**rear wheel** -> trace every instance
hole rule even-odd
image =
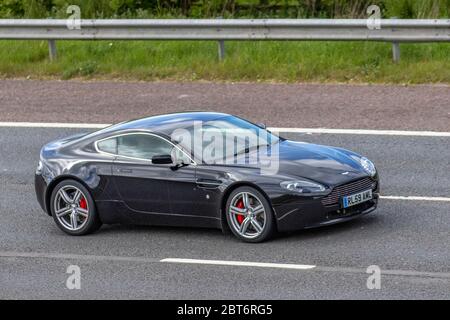
[[[256,189],[249,187],[239,187],[230,194],[226,207],[226,215],[228,224],[231,230],[236,237],[246,242],[261,242],[270,238],[274,231],[275,227],[274,218],[271,206],[264,196]]]
[[[50,203],[51,207],[52,215],[58,227],[66,233],[75,236],[89,234],[99,229],[101,225],[101,222],[96,211],[95,204],[92,197],[87,189],[80,183],[74,180],[66,180],[59,183],[53,190]]]

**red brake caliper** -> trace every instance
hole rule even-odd
[[[83,196],[80,200],[79,204],[80,208],[87,210],[87,203],[85,198]]]
[[[244,204],[242,199],[241,199],[237,202],[236,207],[242,209],[244,208]],[[243,220],[244,220],[244,216],[242,215],[237,215],[236,217],[238,222],[240,223],[238,224],[242,224]]]

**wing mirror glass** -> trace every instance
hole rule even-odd
[[[165,155],[156,155],[152,157],[152,163],[155,164],[172,164],[173,162],[171,155],[167,154],[163,154]]]

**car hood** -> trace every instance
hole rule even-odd
[[[287,140],[279,141],[278,148],[278,152],[274,153],[279,155],[279,167],[278,174],[282,179],[305,178],[324,184],[331,186],[340,184],[363,177],[368,176],[362,167],[359,160],[360,155],[344,149],[320,145]]]

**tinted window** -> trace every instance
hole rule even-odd
[[[191,163],[191,160],[184,152],[177,148],[173,148],[171,155],[175,163],[182,163],[187,164]]]
[[[143,134],[135,134],[131,135],[128,135],[117,137],[117,152],[119,155],[136,158],[152,160],[150,159],[155,155],[167,155],[172,153],[173,146],[169,143],[161,138],[155,136]]]
[[[115,138],[111,138],[111,139],[100,141],[97,143],[97,147],[100,151],[112,154],[117,154],[117,139]]]
[[[179,142],[186,150],[193,150],[193,153],[199,158],[201,157],[207,163],[220,163],[226,159],[233,158],[237,155],[245,154],[247,150],[262,148],[278,143],[280,138],[272,133],[253,124],[245,120],[232,116],[225,116],[220,118],[203,122],[198,126],[193,125],[182,129],[190,133],[187,139],[179,139],[176,136],[172,138]],[[194,139],[199,136],[202,141],[199,142]]]

